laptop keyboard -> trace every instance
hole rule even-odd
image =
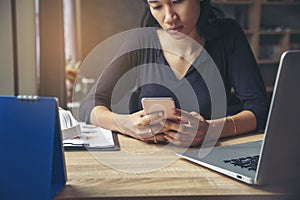
[[[258,163],[259,157],[259,155],[254,155],[256,156],[252,156],[237,158],[235,159],[223,160],[224,164],[225,163],[233,164],[234,166],[238,166],[242,168],[245,168],[249,170],[256,171]]]

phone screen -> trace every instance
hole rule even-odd
[[[147,114],[155,112],[162,111],[164,112],[165,118],[174,120],[177,118],[173,115],[173,111],[175,108],[175,104],[173,99],[169,97],[162,97],[160,98],[143,98],[141,102],[144,110]]]

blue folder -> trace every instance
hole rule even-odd
[[[0,199],[53,199],[58,192],[65,186],[66,180],[66,174],[64,158],[64,154],[62,146],[60,126],[58,111],[58,104],[56,98],[48,97],[24,96],[0,96],[0,136],[1,140],[0,147]]]

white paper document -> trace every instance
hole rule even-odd
[[[104,129],[93,125],[88,125],[84,123],[78,123],[80,124],[81,134],[75,138],[63,140],[64,147],[79,146],[77,147],[84,146],[91,148],[107,148],[112,147],[116,144],[114,144],[113,133],[109,130]]]
[[[116,144],[115,143],[114,136],[111,130],[103,129],[103,128],[77,121],[73,116],[71,112],[63,109],[59,109],[60,120],[62,133],[63,143],[64,149],[78,149],[82,148],[93,149],[105,149],[114,148]]]
[[[71,139],[78,137],[81,133],[79,122],[75,119],[70,111],[60,108],[59,111],[60,124],[62,132],[62,140]]]

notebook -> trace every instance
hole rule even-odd
[[[1,175],[0,182],[0,199],[53,199],[58,192],[64,187],[67,179],[65,167],[64,152],[62,145],[60,124],[58,112],[58,104],[56,98],[48,97],[26,96],[0,96],[0,129],[1,143],[0,148],[1,158],[0,171]]]
[[[283,53],[281,57],[278,70],[268,116],[263,140],[259,141],[233,145],[227,146],[221,146],[213,147],[211,152],[201,159],[199,155],[199,149],[193,150],[188,150],[182,153],[177,154],[183,158],[231,177],[249,184],[259,185],[284,182],[291,180],[300,180],[300,130],[299,126],[300,106],[300,93],[298,88],[300,85],[300,50],[291,50]]]

